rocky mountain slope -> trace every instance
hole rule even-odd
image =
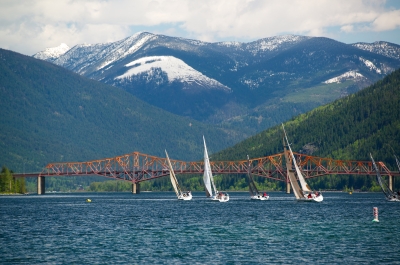
[[[248,43],[227,42],[213,43],[141,32],[117,42],[88,45],[76,45],[56,58],[52,57],[47,60],[87,77],[119,87],[149,103],[181,116],[190,117],[199,121],[217,124],[251,135],[321,105],[355,92],[375,82],[400,67],[399,52],[397,45],[381,42],[372,46],[357,44],[349,45],[326,38],[289,35],[266,38]],[[37,54],[33,57],[44,59],[42,54]]]

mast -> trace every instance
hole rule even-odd
[[[169,168],[170,174],[170,179],[175,192],[178,197],[182,193],[179,185],[177,180],[171,163],[168,155],[166,149],[165,151]]]
[[[251,166],[248,154],[247,156],[248,162],[248,172],[249,186],[249,191],[251,196],[254,196],[259,194],[259,192],[252,177],[251,172]]]

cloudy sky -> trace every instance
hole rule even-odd
[[[220,41],[231,41],[248,42],[267,37],[290,34],[328,37],[346,43],[384,41],[400,44],[400,1],[393,0],[241,0],[100,0],[0,0],[0,48],[12,50],[29,56],[48,47],[55,47],[65,42],[68,46],[85,43],[91,44],[117,41],[141,31],[213,42]]]

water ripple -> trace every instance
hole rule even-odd
[[[357,263],[373,263],[398,264],[400,257],[399,244],[400,228],[399,224],[400,204],[386,202],[381,194],[368,194],[324,193],[324,202],[319,204],[294,202],[292,195],[281,193],[272,193],[269,201],[255,202],[249,200],[247,193],[231,193],[231,201],[224,203],[212,202],[204,197],[202,193],[195,193],[192,201],[177,201],[172,193],[144,193],[137,195],[126,193],[98,193],[94,194],[64,194],[37,196],[0,196],[0,264],[103,264],[117,263],[142,264],[240,264],[259,263],[298,264],[311,262],[320,264]],[[379,207],[380,223],[373,223],[372,207]],[[87,197],[92,198],[92,203],[84,202]]]

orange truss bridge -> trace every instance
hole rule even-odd
[[[100,176],[138,183],[149,180],[169,175],[169,171],[166,159],[137,152],[115,157],[84,162],[74,162],[52,163],[48,164],[42,172],[36,176],[50,177],[59,176],[84,176],[91,175]],[[285,153],[281,153],[264,157],[251,159],[249,164],[247,160],[235,161],[210,161],[213,174],[246,174],[250,168],[251,173],[255,175],[271,179],[288,183],[288,180],[286,172]],[[332,174],[363,175],[376,175],[371,161],[361,161],[337,160],[294,153],[297,163],[307,178],[313,178]],[[176,174],[186,174],[203,175],[204,161],[188,162],[177,160],[171,160],[172,165]],[[383,162],[377,162],[381,175],[400,176],[400,172],[390,171]]]

